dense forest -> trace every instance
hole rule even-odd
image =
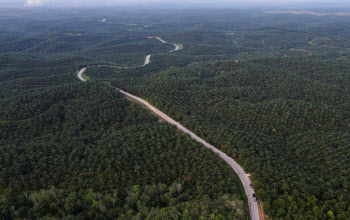
[[[239,162],[251,176],[257,197],[263,204],[265,214],[272,219],[350,219],[350,33],[348,17],[283,14],[269,14],[255,10],[168,10],[166,14],[153,10],[70,10],[14,9],[11,16],[0,18],[0,137],[0,217],[5,219],[54,217],[58,218],[183,219],[247,219],[248,209],[239,180],[233,170],[214,154],[153,115],[138,104],[126,99],[112,88],[118,87],[145,99]],[[81,67],[88,67],[85,73],[91,81],[83,84],[75,76]],[[173,43],[182,44],[181,50],[171,53]],[[152,54],[151,63],[143,67],[145,56]],[[169,43],[165,44],[149,36],[159,36]],[[136,68],[113,68],[132,66]]]
[[[234,172],[218,157],[189,138],[176,131],[173,127],[161,121],[143,108],[127,100],[115,90],[101,83],[83,84],[79,83],[40,90],[34,90],[28,93],[1,100],[0,148],[1,160],[0,184],[1,192],[1,219],[54,217],[59,218],[112,218],[129,219],[134,216],[149,219],[177,216],[181,218],[193,218],[206,217],[244,219],[247,214],[247,205],[244,201],[244,191]]]

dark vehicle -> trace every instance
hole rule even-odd
[[[253,197],[256,198],[255,194],[253,194]]]

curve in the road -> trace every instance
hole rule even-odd
[[[113,68],[122,69],[129,69],[139,67],[141,66],[127,67],[120,67],[112,65],[97,65],[100,66],[109,67]],[[151,56],[154,54],[150,54],[146,56],[145,61],[143,65],[140,67],[143,67],[147,65],[151,62]],[[179,46],[175,44],[172,44],[175,48],[172,50],[168,52],[171,53],[179,50]],[[160,41],[165,44],[168,43],[159,37],[147,37],[153,39],[154,38]]]
[[[86,82],[86,81],[82,76],[83,72],[84,73],[86,69],[86,67],[82,69],[81,69],[78,74],[79,75],[77,75],[80,80]]]
[[[249,206],[251,218],[253,220],[259,220],[258,204],[254,195],[254,191],[251,186],[251,182],[248,176],[244,171],[242,167],[230,157],[226,154],[196,135],[192,132],[171,118],[161,111],[150,104],[146,101],[140,98],[122,90],[117,88],[118,91],[127,96],[143,104],[152,111],[163,119],[171,124],[175,125],[178,129],[191,136],[195,140],[219,155],[226,163],[230,165],[233,170],[237,173],[245,189],[248,199]]]
[[[127,96],[143,104],[152,111],[159,116],[171,124],[175,125],[178,129],[191,136],[195,140],[219,155],[226,163],[230,165],[233,170],[237,173],[244,187],[248,200],[250,215],[252,220],[259,220],[259,213],[258,206],[252,186],[251,182],[247,174],[246,174],[241,166],[226,154],[212,145],[208,143],[180,124],[150,104],[146,101],[138,97],[117,88],[118,91]],[[82,81],[86,81],[82,76],[86,69],[86,68],[81,69],[78,74],[78,78]],[[151,55],[147,55],[144,66],[150,63]],[[167,43],[159,37],[154,37],[159,40],[163,43]],[[176,51],[180,48],[174,44],[175,48],[172,52]],[[124,68],[120,67],[110,66],[116,68]],[[132,67],[123,67],[126,68],[134,68]]]

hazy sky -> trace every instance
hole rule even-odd
[[[145,5],[148,3],[172,4],[208,5],[225,5],[244,4],[246,5],[250,3],[253,4],[257,4],[261,5],[266,4],[270,5],[273,4],[281,5],[286,4],[308,3],[310,4],[315,3],[315,7],[319,3],[327,4],[328,3],[330,7],[341,4],[350,2],[347,0],[11,0],[0,0],[0,4],[7,2],[16,3],[28,6],[83,6],[96,5],[100,6],[107,5],[126,5],[130,4],[135,5]]]

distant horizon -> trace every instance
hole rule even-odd
[[[190,9],[197,10],[248,10],[271,11],[303,11],[326,12],[350,12],[350,4],[345,6],[340,7],[332,7],[320,6],[316,7],[306,6],[305,7],[289,6],[284,7],[282,6],[264,6],[266,7],[251,6],[247,5],[245,6],[219,7],[221,6],[214,7],[209,5],[193,6],[190,5],[186,6],[175,5],[167,4],[162,5],[147,5],[149,6],[141,5],[118,5],[120,6],[115,5],[109,6],[108,5],[108,9],[138,9],[153,10],[151,9],[157,10],[161,9],[168,10],[192,10]],[[27,10],[36,9],[77,9],[75,10],[82,9],[105,9],[107,6],[82,6],[84,7],[76,6],[43,6],[33,7],[10,5],[1,5],[0,9],[29,9]]]
[[[345,10],[350,8],[350,2],[346,1],[340,1],[332,2],[327,0],[325,1],[320,0],[316,1],[311,0],[306,2],[298,0],[290,1],[261,1],[257,0],[237,1],[229,1],[223,0],[213,3],[211,1],[205,0],[179,1],[175,2],[171,0],[166,2],[157,0],[147,0],[139,1],[141,0],[117,1],[119,2],[107,0],[100,2],[89,0],[84,1],[78,0],[66,1],[68,0],[15,0],[11,1],[5,0],[0,0],[1,8],[6,8],[10,7],[19,8],[87,8],[96,7],[100,8],[107,7],[139,7],[150,8],[148,7],[157,8],[205,8],[209,9],[212,8],[219,9],[223,8],[242,9],[260,9],[269,8],[267,9],[276,8],[287,10],[300,10],[313,8],[314,9],[332,9],[330,10],[338,9]]]

